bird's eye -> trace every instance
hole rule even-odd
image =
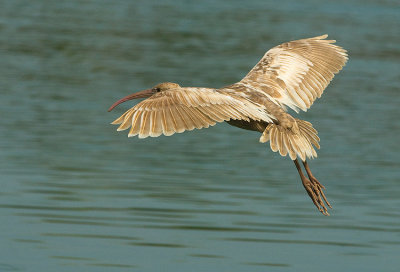
[[[154,88],[153,91],[156,92],[160,92],[161,91],[160,88]]]

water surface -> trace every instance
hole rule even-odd
[[[397,1],[293,1],[204,1],[200,3],[185,1],[37,1],[11,0],[1,2],[0,15],[0,185],[0,271],[353,271],[397,271],[400,266],[400,176],[399,172],[400,38],[400,8]],[[109,114],[105,111],[116,99],[164,81],[177,82],[184,86],[219,87],[239,81],[269,48],[289,40],[320,35],[326,33],[349,51],[350,61],[312,108],[299,117],[311,121],[320,133],[322,148],[317,159],[310,163],[314,173],[327,188],[327,196],[334,207],[329,218],[319,214],[304,191],[292,161],[272,152],[268,146],[258,143],[259,134],[221,124],[209,129],[160,138],[139,140],[117,132],[109,123],[131,105],[125,104]]]

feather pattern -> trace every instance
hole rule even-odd
[[[238,83],[243,85],[251,86],[261,92],[263,92],[283,106],[287,106],[298,112],[298,109],[305,111],[312,105],[316,98],[319,98],[336,73],[340,71],[347,61],[347,54],[345,49],[333,44],[335,40],[326,40],[327,35],[317,37],[288,42],[275,47],[269,50],[250,72]]]
[[[319,148],[317,132],[312,126],[309,122],[303,120],[295,119],[296,124],[298,125],[299,131],[298,133],[295,133],[291,130],[286,129],[279,125],[275,124],[269,124],[260,138],[260,142],[265,142],[270,141],[271,150],[275,152],[279,151],[281,156],[286,156],[288,153],[290,157],[293,161],[298,155],[304,162],[307,157],[310,158],[318,157],[313,145],[318,148]]]
[[[346,50],[334,44],[335,40],[327,40],[327,34],[313,38],[303,39],[284,43],[269,50],[247,75],[239,82],[220,89],[181,87],[175,83],[162,83],[151,89],[141,92],[137,97],[149,97],[127,111],[111,124],[119,124],[118,131],[129,129],[128,137],[138,136],[139,138],[166,136],[196,129],[207,128],[221,122],[227,121],[231,124],[243,128],[263,132],[260,141],[264,143],[270,141],[270,147],[275,152],[279,152],[282,157],[288,155],[293,161],[298,156],[303,160],[318,156],[314,148],[320,149],[318,133],[309,122],[293,118],[287,112],[287,108],[306,111],[323,92],[333,78],[342,68],[348,60]]]
[[[139,138],[156,137],[162,134],[167,136],[187,130],[206,128],[214,125],[218,122],[227,121],[231,119],[238,120],[251,120],[271,122],[273,118],[267,113],[264,106],[251,101],[245,97],[232,95],[220,90],[204,88],[176,88],[157,93],[139,103],[130,109],[111,124],[120,124],[118,131],[131,128],[128,135],[130,137],[138,135]]]

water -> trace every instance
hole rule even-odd
[[[307,1],[204,1],[200,3],[185,1],[42,1],[2,0],[0,4],[0,80],[1,84],[0,117],[0,271],[341,271],[398,271],[400,264],[400,197],[399,150],[400,22],[398,1],[337,1],[333,2]],[[327,196],[334,207],[329,218],[319,214],[304,191],[293,163],[270,151],[269,147],[258,143],[259,134],[221,124],[209,129],[153,139],[126,138],[126,133],[117,133],[109,123],[130,106],[125,104],[109,114],[105,111],[116,99],[163,81],[177,82],[184,86],[223,86],[239,80],[270,47],[289,40],[320,35],[326,33],[349,51],[350,61],[312,108],[299,117],[311,121],[320,132],[322,148],[317,159],[310,163],[314,173],[327,188]]]

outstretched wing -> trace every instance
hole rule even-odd
[[[317,37],[293,41],[285,43],[270,49],[249,73],[237,84],[241,84],[249,88],[263,92],[283,106],[287,106],[298,112],[298,109],[305,111],[312,105],[316,98],[319,98],[336,73],[340,71],[347,61],[347,57],[346,50],[334,44],[335,40],[324,40],[329,36],[327,35]]]
[[[139,135],[139,138],[152,137],[157,137],[163,134],[167,136],[177,133],[181,133],[187,130],[206,128],[214,125],[218,122],[227,121],[231,119],[238,120],[258,120],[271,121],[270,117],[262,106],[251,102],[244,97],[237,96],[221,91],[205,88],[179,88],[163,91],[155,94],[149,98],[139,103],[132,108],[125,112],[122,116],[115,120],[112,124],[120,124],[118,131],[124,130],[131,127],[128,137]]]

